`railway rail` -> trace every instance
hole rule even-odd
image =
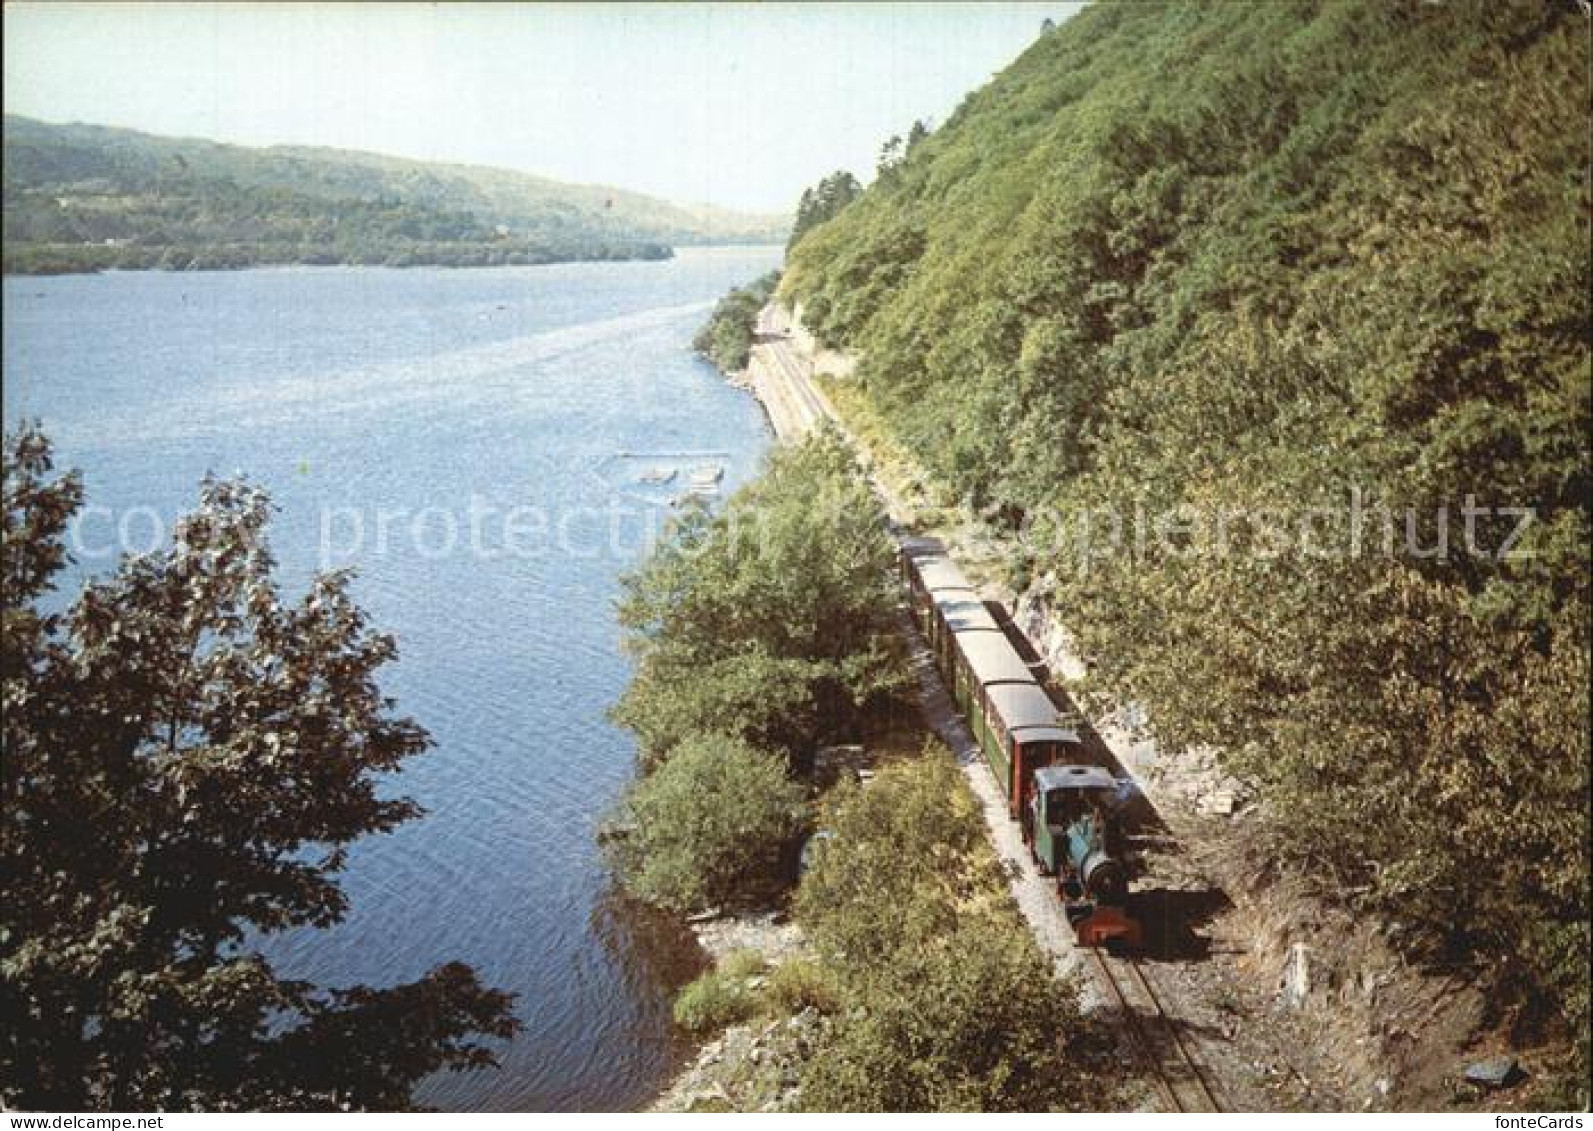
[[[800,363],[793,357],[788,343],[778,339],[771,342],[769,352],[786,377],[786,390],[793,400],[806,430],[816,428],[829,414],[814,392]]]
[[[1107,954],[1093,947],[1089,952],[1103,983],[1117,1001],[1148,1073],[1159,1085],[1173,1112],[1219,1112],[1223,1109],[1178,1028],[1178,1024],[1167,1012],[1149,979],[1134,957]]]

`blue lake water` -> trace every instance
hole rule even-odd
[[[353,909],[337,928],[272,938],[266,949],[283,972],[329,985],[405,982],[452,958],[473,963],[488,983],[517,992],[527,1031],[503,1051],[501,1070],[429,1080],[420,1100],[450,1110],[623,1109],[646,1103],[686,1051],[669,1022],[669,998],[697,961],[681,930],[618,899],[593,833],[633,772],[634,744],[604,718],[629,676],[612,610],[619,575],[641,557],[646,539],[694,467],[722,462],[728,491],[753,473],[769,438],[759,407],[690,353],[689,340],[721,293],[778,265],[775,248],[683,252],[675,261],[471,270],[300,269],[205,273],[135,273],[4,280],[4,421],[40,417],[61,465],[82,469],[88,505],[75,532],[79,574],[111,569],[118,546],[143,549],[194,501],[202,475],[241,472],[268,488],[278,509],[270,537],[289,596],[320,566],[355,566],[355,594],[402,651],[383,685],[434,736],[436,747],[408,764],[392,785],[427,808],[419,821],[356,845],[344,881]],[[677,470],[668,486],[640,482],[649,469]]]

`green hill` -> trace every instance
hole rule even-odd
[[[427,163],[352,151],[296,147],[253,148],[86,125],[54,125],[8,115],[4,120],[4,227],[6,272],[36,272],[123,267],[241,266],[258,263],[328,263],[488,265],[582,259],[667,257],[674,245],[782,242],[789,220],[682,206],[602,186],[569,185],[507,170]]]
[[[940,483],[1025,538],[1017,575],[1041,579],[1112,695],[1142,703],[1167,743],[1211,743],[1258,799],[1271,843],[1332,890],[1399,920],[1414,951],[1472,962],[1490,954],[1525,1002],[1550,1002],[1586,1032],[1590,460],[1589,19],[1578,3],[1278,2],[1259,4],[1099,4],[1049,31],[838,216],[798,240],[782,285],[823,340],[862,351],[859,375],[883,420],[925,459]]]

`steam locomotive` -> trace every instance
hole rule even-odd
[[[1088,762],[1077,729],[1064,716],[938,540],[927,538],[908,538],[901,544],[900,565],[912,615],[1003,793],[1010,818],[1020,822],[1025,842],[1043,874],[1055,876],[1059,895],[1080,943],[1092,947],[1114,942],[1136,949],[1141,943],[1141,925],[1125,911],[1128,882],[1117,815],[1124,798],[1119,782],[1107,769]]]

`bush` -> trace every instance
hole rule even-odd
[[[796,911],[826,966],[781,967],[770,997],[825,999],[836,1018],[832,1039],[809,1065],[803,1084],[803,1105],[814,1110],[1034,1110],[1103,1105],[1110,1095],[1087,1061],[1094,1037],[1081,1018],[1073,983],[1058,981],[1012,902],[1007,877],[988,841],[980,806],[948,751],[932,747],[922,758],[886,765],[866,789],[847,783],[833,792],[820,821],[833,834],[823,840],[797,894]]]
[[[748,1019],[761,1012],[766,1002],[765,994],[752,986],[752,980],[764,974],[767,964],[762,954],[754,949],[740,949],[725,955],[713,970],[706,972],[682,989],[674,1002],[673,1013],[677,1025],[697,1033],[710,1032]]]
[[[635,896],[671,910],[691,910],[732,896],[747,881],[772,872],[784,847],[802,826],[805,789],[787,778],[784,761],[734,739],[718,736],[696,736],[677,745],[670,759],[634,785],[621,804],[620,834],[613,842],[622,883]]]
[[[747,979],[763,974],[768,967],[761,953],[753,949],[739,949],[728,954],[719,962],[719,969],[728,977],[738,979]]]
[[[780,273],[774,270],[747,287],[733,289],[719,302],[709,320],[699,331],[693,340],[693,348],[728,374],[747,368],[758,313],[767,302],[778,284]]]
[[[760,1001],[758,995],[747,986],[745,979],[732,977],[717,969],[704,974],[687,985],[676,998],[672,1015],[679,1026],[696,1033],[711,1032],[748,1019],[758,1012]]]
[[[636,676],[613,712],[614,720],[638,733],[646,766],[662,761],[682,738],[693,733],[723,733],[799,756],[826,735],[845,731],[871,701],[901,685],[906,676],[896,639],[894,557],[879,504],[845,445],[829,432],[771,455],[764,475],[732,497],[722,515],[695,510],[684,515],[641,569],[626,579],[620,615],[629,648],[639,659]]]
[[[830,794],[818,823],[833,834],[819,843],[795,899],[795,913],[821,954],[849,969],[885,965],[894,952],[951,931],[966,913],[984,913],[1008,899],[1006,883],[988,839],[981,810],[950,753],[937,746],[916,759],[886,765],[866,788],[845,782]]]
[[[781,964],[769,976],[764,990],[769,1002],[782,1012],[793,1015],[810,1008],[826,1014],[834,1012],[839,1005],[839,989],[834,975],[814,961],[803,958],[792,958]]]
[[[972,922],[947,935],[902,948],[861,987],[857,1006],[838,1015],[831,1041],[811,1063],[803,1081],[802,1103],[810,1111],[1036,1111],[1103,1106],[1108,1094],[1080,1062],[1082,1022],[1072,985],[1058,981],[1021,922],[997,918]]]

